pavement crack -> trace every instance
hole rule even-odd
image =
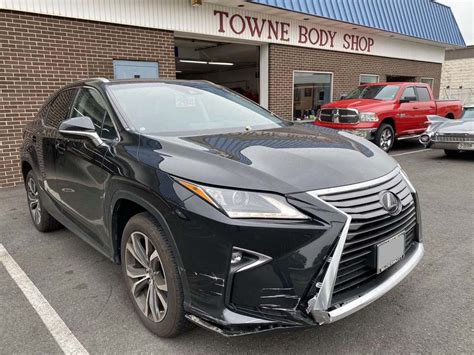
[[[107,298],[104,304],[101,309],[98,313],[94,318],[94,320],[98,319],[103,312],[105,308],[109,302],[110,298],[111,298],[113,286],[111,284],[109,288],[109,293]]]

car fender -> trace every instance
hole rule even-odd
[[[104,215],[107,219],[105,222],[108,227],[110,235],[112,239],[113,251],[113,258],[114,262],[118,263],[120,257],[117,255],[118,249],[114,246],[118,244],[116,239],[118,237],[114,231],[113,222],[113,215],[117,202],[121,199],[126,199],[135,203],[143,208],[155,218],[164,230],[168,237],[173,250],[178,267],[179,274],[183,283],[184,297],[185,308],[190,304],[189,295],[189,288],[184,266],[172,232],[163,214],[156,206],[159,202],[159,197],[149,191],[137,186],[134,182],[114,180],[112,188],[113,192],[109,202],[106,202],[106,206],[110,206],[109,211]]]

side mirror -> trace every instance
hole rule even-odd
[[[417,98],[415,96],[411,97],[407,97],[409,96],[403,98],[402,97],[399,101],[400,104],[405,103],[416,101],[417,101]]]
[[[345,100],[347,96],[347,94],[343,94],[340,96],[340,100]]]
[[[86,116],[80,116],[67,119],[61,122],[59,128],[59,132],[64,135],[69,136],[79,136],[88,138],[97,146],[105,144],[96,131],[93,123],[90,117]]]

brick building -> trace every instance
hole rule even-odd
[[[354,0],[332,1],[277,1],[205,0],[201,1],[179,0],[118,1],[112,0],[79,0],[75,2],[60,0],[39,1],[17,0],[0,0],[0,187],[14,186],[21,181],[18,153],[24,125],[31,120],[44,100],[62,85],[88,77],[121,78],[176,78],[209,80],[231,88],[252,99],[284,118],[311,118],[320,105],[340,97],[361,83],[379,81],[423,81],[431,84],[436,94],[440,91],[441,72],[445,49],[464,47],[464,42],[449,8],[430,0],[379,1],[363,3]]]
[[[460,99],[464,104],[469,105],[474,104],[474,77],[472,74],[474,71],[474,46],[471,45],[464,48],[447,51],[444,64],[442,70],[440,90],[440,98],[447,99]]]

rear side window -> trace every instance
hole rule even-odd
[[[419,101],[429,101],[431,100],[428,89],[425,87],[417,87],[417,89],[418,97]]]
[[[74,98],[77,91],[77,89],[67,89],[58,93],[57,95],[49,105],[44,108],[47,112],[46,119],[42,121],[49,126],[57,129],[62,121],[67,118]],[[49,110],[47,109],[49,106]]]
[[[407,87],[403,92],[401,99],[414,98],[416,98],[416,95],[414,87]]]
[[[84,88],[79,91],[71,113],[71,117],[86,116],[90,117],[95,127],[97,133],[103,138],[110,139],[114,139],[117,137],[116,132],[109,113],[106,108],[106,104],[99,92],[93,89]]]

